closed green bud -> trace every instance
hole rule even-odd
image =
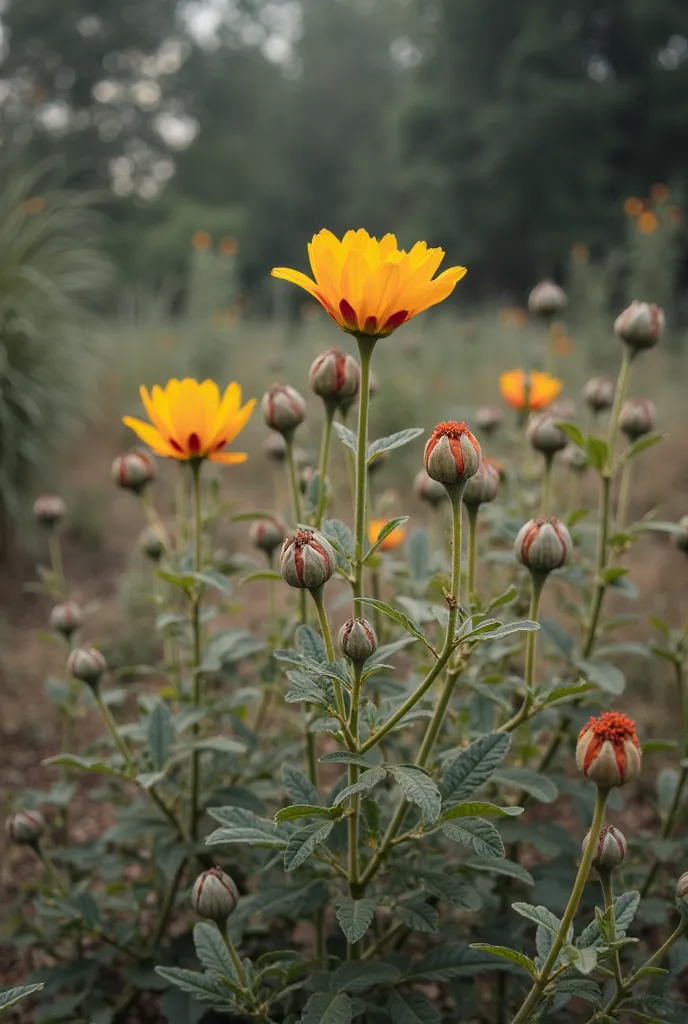
[[[372,626],[364,618],[351,618],[341,627],[338,637],[339,645],[343,655],[348,658],[355,664],[363,664],[376,651],[378,644],[377,637]]]
[[[95,689],[107,667],[105,659],[101,652],[92,647],[80,647],[74,649],[67,660],[67,669],[74,678],[85,683]]]
[[[212,868],[199,875],[193,887],[192,894],[192,905],[195,911],[202,917],[222,924],[235,911],[239,898],[239,892],[231,877],[218,868]]]
[[[45,828],[45,822],[40,812],[36,810],[29,810],[15,813],[6,820],[6,833],[11,842],[19,845],[37,846]]]
[[[600,872],[611,872],[624,861],[627,851],[627,845],[623,833],[612,825],[605,825],[601,830],[592,859],[592,865]],[[585,853],[590,837],[589,831],[582,844],[582,852]]]

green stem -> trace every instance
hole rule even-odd
[[[632,460],[626,459],[623,464],[619,488],[616,516],[616,530],[620,532],[624,530],[627,516],[632,477],[632,471],[633,465]]]
[[[201,705],[202,693],[202,677],[200,672],[201,656],[201,631],[200,618],[201,594],[197,589],[192,599],[191,612],[191,620],[193,644],[192,663],[192,699],[195,710]],[[191,463],[193,476],[193,503],[194,515],[193,519],[194,541],[194,572],[199,573],[202,569],[202,543],[203,529],[201,499],[200,461],[195,460]],[[189,836],[194,843],[197,838],[197,833],[200,787],[200,750],[195,749],[191,755],[189,823],[188,828]],[[197,739],[200,729],[200,722],[193,725],[193,736]]]
[[[35,849],[36,852],[56,886],[59,892],[65,897],[67,893],[65,884],[54,865],[52,860],[39,844],[36,844]]]
[[[116,724],[110,710],[104,702],[98,688],[94,688],[92,691],[105,725],[122,757],[130,774],[136,775],[138,771],[137,765],[134,756],[129,748],[118,732]]]
[[[534,1019],[534,1015],[544,991],[548,984],[558,957],[566,941],[570,926],[577,911],[590,870],[604,820],[606,803],[608,792],[598,788],[594,814],[588,841],[585,846],[575,882],[557,933],[549,953],[537,980],[532,987],[521,1008],[514,1018],[512,1024],[524,1024]]]
[[[294,436],[293,431],[284,435],[286,447],[286,461],[292,506],[292,512],[295,528],[302,522],[302,509],[301,496],[294,452]],[[307,620],[307,602],[305,590],[300,590],[298,596],[300,621],[305,624]]]
[[[396,922],[372,945],[366,950],[360,959],[367,960],[372,959],[384,950],[385,946],[399,938],[406,930],[406,926],[401,922]]]
[[[529,717],[533,704],[535,692],[535,673],[537,649],[537,637],[539,630],[527,631],[526,638],[525,677],[526,689],[523,701],[520,709],[514,716],[500,727],[499,731],[506,732],[511,732]],[[530,621],[537,621],[542,591],[547,577],[543,574],[531,573],[531,598],[529,614]]]
[[[327,499],[327,474],[333,421],[336,410],[336,406],[331,403],[325,403],[325,420],[322,433],[319,463],[319,490],[317,507],[314,526],[320,531],[322,525]]]
[[[607,1016],[614,1012],[617,1008],[629,995],[632,988],[642,977],[644,971],[648,968],[652,968],[659,964],[663,958],[688,929],[688,917],[684,917],[674,931],[660,948],[636,971],[628,977],[622,985],[621,991],[617,988],[616,993],[604,1008],[603,1014]]]
[[[49,533],[48,542],[52,573],[55,584],[57,596],[62,597],[66,596],[66,585],[59,534],[54,527]]]
[[[221,923],[216,922],[217,928],[224,942],[235,970],[241,988],[247,993],[250,992],[244,967],[228,931],[226,920]]]
[[[604,899],[605,910],[607,914],[610,926],[610,931],[611,943],[616,942],[616,934],[614,912],[614,901],[612,885],[612,872],[607,870],[598,871]],[[617,987],[617,992],[623,988],[623,980],[621,971],[619,951],[617,948],[612,954],[612,963],[613,971]]]
[[[363,596],[363,553],[366,531],[367,493],[367,463],[368,427],[370,396],[370,365],[375,342],[374,338],[359,334],[358,343],[361,373],[359,397],[359,413],[357,439],[354,531],[355,569],[353,592],[354,598]]]
[[[552,473],[554,459],[553,455],[549,454],[544,456],[544,470],[542,480],[541,505],[540,516],[546,516],[550,514]]]
[[[466,506],[467,510],[469,529],[468,558],[468,581],[467,585],[468,595],[468,603],[470,603],[471,595],[475,593],[476,587],[476,563],[477,541],[477,524],[478,520],[479,506],[476,505]]]
[[[324,602],[324,586],[309,590],[316,608],[316,609],[328,659],[331,663],[336,660],[330,627]],[[333,682],[338,712],[342,721],[346,723],[346,711],[341,684],[336,678]]]
[[[463,489],[449,491],[452,516],[452,556],[451,589],[449,597],[449,615],[443,648],[423,683],[398,711],[404,712],[399,717],[407,713],[409,702],[411,707],[418,701],[446,664],[454,649],[454,638],[458,618],[461,572],[462,522],[462,499]],[[458,675],[457,671],[449,671],[424,737],[416,762],[419,767],[425,767],[430,757],[433,747],[444,721]],[[369,863],[360,880],[360,892],[363,892],[384,861],[403,822],[409,806],[406,800],[402,799],[388,827],[379,849]],[[358,749],[362,751],[380,740],[390,726],[389,721]]]
[[[373,623],[378,642],[381,646],[385,642],[384,637],[384,625],[383,616],[378,607],[373,607]],[[374,567],[370,572],[370,582],[373,599],[380,600],[380,579],[378,570]]]
[[[358,899],[362,894],[359,881],[359,843],[360,793],[356,793],[351,800],[350,814],[348,818],[348,881],[350,894],[353,899]],[[349,728],[355,743],[358,747],[359,725],[359,713],[362,678],[362,665],[356,664],[354,668],[354,676],[349,724]],[[360,771],[359,766],[354,764],[348,764],[348,786],[355,785],[358,780]],[[360,942],[347,944],[348,959],[358,959],[361,947]]]
[[[162,903],[158,924],[151,938],[149,945],[149,956],[153,956],[160,942],[164,937],[174,908],[174,904],[177,892],[181,882],[187,861],[186,858],[181,863],[175,873]]]

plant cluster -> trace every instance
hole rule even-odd
[[[275,273],[309,290],[357,345],[359,358],[334,348],[315,359],[308,381],[324,412],[319,466],[309,473],[300,469],[296,442],[306,416],[306,400],[291,384],[273,383],[261,399],[270,462],[289,482],[291,510],[240,511],[224,502],[217,475],[247,456],[227,450],[253,412],[234,382],[222,394],[212,381],[176,380],[140,393],[149,421],[126,419],[148,449],[177,464],[176,515],[162,517],[153,498],[156,467],[151,454],[133,449],[114,460],[113,480],[138,498],[149,522],[140,542],[153,567],[161,664],[110,673],[102,652],[86,642],[88,620],[69,596],[58,540],[65,504],[53,494],[39,497],[34,511],[49,540],[51,564],[41,572],[42,587],[55,599],[50,625],[65,644],[65,679],[51,681],[50,696],[64,722],[63,750],[48,759],[62,774],[51,790],[20,794],[6,829],[43,870],[15,900],[13,942],[40,951],[44,964],[28,982],[46,986],[35,1020],[110,1022],[132,1019],[154,992],[170,1024],[238,1017],[264,1022],[437,1024],[444,1017],[482,1023],[688,1021],[679,983],[688,958],[688,878],[681,830],[687,806],[686,629],[655,619],[656,645],[623,637],[643,616],[608,609],[609,597],[636,597],[624,558],[651,530],[673,534],[679,551],[688,550],[686,522],[627,521],[631,471],[641,453],[662,439],[652,419],[628,414],[629,376],[663,334],[663,314],[654,306],[635,301],[613,325],[621,354],[618,380],[591,380],[583,393],[592,424],[584,432],[557,397],[562,382],[533,366],[505,375],[501,389],[516,418],[508,428],[499,409],[481,408],[474,431],[464,422],[440,421],[427,439],[414,486],[428,510],[429,529],[409,531],[403,514],[377,523],[369,510],[369,477],[381,460],[424,433],[414,427],[370,441],[371,367],[376,347],[410,318],[451,293],[464,268],[434,276],[444,254],[419,242],[406,254],[390,234],[379,242],[360,230],[340,239],[321,231],[309,248],[314,279],[282,267]],[[681,718],[677,739],[641,746],[635,723],[613,704],[625,691],[617,658],[654,656],[672,664]],[[624,798],[658,749],[675,753],[681,770],[663,771],[651,830],[624,835],[616,823],[634,818]],[[99,837],[76,841],[72,807],[80,775],[91,776],[88,799],[113,807],[113,819]],[[218,552],[216,530],[227,520],[249,522],[249,538],[259,560]],[[260,637],[226,620],[250,588],[260,589],[265,629]],[[530,310],[547,325],[566,302],[562,290],[545,282],[531,295]],[[600,497],[597,517],[574,500],[582,474],[594,474]],[[85,714],[101,716],[103,734],[84,739]],[[357,430],[347,425],[357,401]]]

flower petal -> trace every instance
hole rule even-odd
[[[218,451],[210,453],[208,457],[210,461],[227,465],[244,463],[248,458],[248,453]]]
[[[272,268],[271,274],[273,277],[293,283],[301,287],[315,297],[318,285],[302,272],[288,268],[280,267]]]
[[[179,458],[179,455],[159,432],[156,428],[136,418],[126,416],[122,418],[122,422],[133,430],[142,441],[146,444],[157,454],[167,457]]]
[[[251,399],[229,419],[225,421],[223,434],[226,438],[225,444],[232,440],[239,434],[246,424],[252,413],[256,403],[256,399]],[[221,438],[217,437],[215,444]]]

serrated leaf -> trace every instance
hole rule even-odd
[[[349,897],[342,897],[338,902],[336,908],[336,917],[349,943],[357,943],[367,931],[371,924],[378,904],[376,900],[367,898],[359,899],[353,899]]]
[[[336,993],[326,992],[319,992],[310,996],[304,1008],[299,1024],[350,1024],[353,1016],[353,1003],[346,993],[341,991]],[[334,423],[335,428],[340,424]]]
[[[490,778],[501,762],[509,749],[510,737],[504,733],[493,732],[479,738],[449,761],[445,767],[440,789],[445,806],[452,806],[467,799]]]
[[[441,795],[432,779],[421,769],[414,766],[395,766],[387,765],[387,770],[401,788],[406,799],[420,808],[425,822],[432,823],[438,819],[441,811]]]
[[[44,987],[43,983],[36,983],[27,985],[17,986],[6,990],[0,993],[0,1012],[3,1012],[13,1006],[18,1002],[28,996],[42,990]]]
[[[339,438],[352,454],[356,457],[357,451],[357,438],[353,431],[338,421],[334,421],[332,425]]]
[[[231,806],[218,808],[208,808],[208,812],[212,818],[220,823],[223,827],[216,830],[206,837],[205,843],[210,846],[223,844],[244,843],[248,845],[266,848],[283,849],[287,842],[276,834],[274,823],[270,820],[262,818],[246,808]]]
[[[323,763],[334,763],[355,764],[365,768],[369,768],[378,767],[367,760],[361,755],[347,751],[334,751],[320,756],[319,761]]]
[[[419,900],[399,902],[396,909],[397,915],[405,926],[412,930],[428,934],[434,934],[438,929],[439,916],[435,908],[429,903]]]
[[[461,909],[474,911],[480,909],[482,905],[482,899],[477,889],[473,883],[460,877],[437,871],[426,870],[421,873],[421,881],[425,890],[438,899],[454,904]],[[494,863],[506,863],[495,859]]]
[[[320,634],[309,626],[301,624],[296,631],[295,638],[299,652],[306,658],[311,661],[322,664],[328,662],[328,658],[324,642]]]
[[[282,777],[289,796],[294,802],[303,804],[322,805],[323,801],[321,796],[316,787],[305,774],[304,772],[286,760],[282,766]]]
[[[398,448],[407,444],[419,437],[424,433],[424,428],[407,428],[393,434],[374,441],[369,445],[367,454],[368,464],[374,461],[375,457],[385,452]]]
[[[503,623],[491,629],[477,629],[469,633],[462,637],[463,642],[478,643],[498,639],[518,632],[525,631],[532,632],[540,629],[540,624],[532,620],[522,620],[511,623]]]
[[[510,768],[501,770],[495,773],[494,778],[499,783],[521,789],[529,795],[540,802],[551,803],[558,797],[558,790],[556,784],[547,776],[533,769],[519,768]]]
[[[517,902],[512,904],[512,908],[515,912],[541,926],[556,936],[558,932],[561,922],[553,913],[543,906],[537,906],[522,902]],[[572,929],[570,929],[569,936],[573,934]]]
[[[224,940],[217,927],[208,923],[201,922],[194,925],[193,936],[196,954],[203,967],[215,977],[225,977],[232,981],[236,981],[236,972]]]
[[[147,741],[155,771],[161,771],[168,762],[175,735],[174,725],[170,711],[166,703],[160,701],[154,707],[149,717],[147,732]]]
[[[467,817],[443,823],[441,829],[446,836],[472,849],[479,857],[492,857],[499,858],[504,857],[504,845],[498,832],[491,823],[480,818]]]
[[[440,1024],[442,1017],[423,993],[410,989],[401,992],[393,990],[390,994],[387,1006],[388,1015],[395,1024]]]
[[[290,837],[284,853],[284,862],[285,870],[289,872],[293,871],[302,864],[311,856],[318,845],[326,840],[335,824],[332,820],[324,823],[316,822],[306,826],[293,833]]]
[[[323,807],[319,805],[291,805],[276,812],[274,820],[277,825],[306,817],[326,817],[331,819],[333,816],[332,809]]]
[[[393,964],[379,961],[370,962],[360,961],[348,961],[340,965],[330,976],[330,991],[362,992],[368,989],[385,984],[390,984],[399,980],[402,976],[399,967]]]
[[[180,968],[156,966],[155,970],[160,976],[186,993],[190,994],[200,1001],[220,1005],[227,1004],[227,989],[218,979],[199,972]]]
[[[377,599],[362,597],[356,598],[356,602],[368,605],[378,610],[396,622],[408,633],[423,642],[427,646],[427,642],[419,626],[404,614],[385,602]]]
[[[515,806],[505,807],[501,807],[490,803],[477,801],[473,801],[458,804],[442,813],[442,821],[468,816],[483,817],[513,817],[518,816],[523,813],[524,808]]]
[[[364,792],[368,792],[382,781],[386,777],[386,773],[385,769],[376,767],[369,769],[361,774],[357,782],[342,789],[337,795],[334,801],[334,805],[339,805],[356,793]]]
[[[497,874],[508,877],[527,885],[535,885],[534,880],[530,873],[521,865],[514,861],[508,860],[504,858],[478,858],[476,857],[464,862],[464,866],[470,869]]]
[[[490,954],[513,962],[527,971],[532,977],[536,977],[537,973],[535,965],[531,959],[524,954],[505,946],[499,946],[483,943],[471,943],[469,948],[480,950]]]
[[[420,961],[412,964],[405,980],[432,981],[443,982],[462,977],[474,978],[478,973],[494,970],[515,971],[515,967],[506,961],[501,961],[477,950],[473,950],[462,945],[446,943],[435,948]]]
[[[341,552],[347,559],[352,560],[355,554],[355,543],[353,534],[346,524],[337,519],[328,519],[323,524],[322,530],[325,535]]]

